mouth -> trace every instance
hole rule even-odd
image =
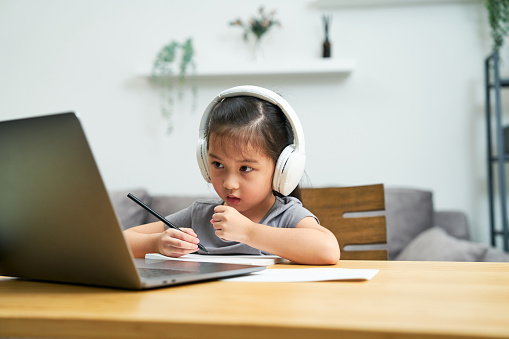
[[[233,195],[227,195],[227,200],[228,204],[232,206],[237,205],[240,203],[240,198],[238,198]]]

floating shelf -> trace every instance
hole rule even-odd
[[[480,2],[480,0],[316,0],[311,3],[315,6],[319,8],[330,8],[353,7],[368,7],[397,6],[422,5],[445,4],[463,3],[474,2]]]
[[[229,76],[262,75],[305,75],[332,74],[349,73],[355,68],[355,61],[351,59],[332,59],[328,60],[320,59],[315,60],[309,60],[300,62],[296,61],[286,62],[262,62],[240,65],[230,65],[223,67],[204,67],[201,69],[197,66],[197,76],[206,77]]]
[[[281,61],[274,61],[243,63],[239,63],[208,65],[198,64],[196,68],[196,77],[226,77],[249,76],[270,76],[293,75],[338,75],[350,73],[354,69],[356,64],[354,59],[332,59],[324,59]]]

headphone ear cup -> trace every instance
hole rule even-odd
[[[295,150],[294,145],[288,145],[281,153],[276,164],[274,173],[273,184],[273,189],[285,196],[289,195],[298,185],[302,177],[305,166],[305,155]]]
[[[207,147],[207,143],[205,139],[201,138],[198,141],[197,149],[196,151],[197,161],[202,175],[206,182],[211,183],[208,161]]]
[[[281,180],[285,166],[288,160],[288,159],[293,151],[294,150],[292,145],[288,145],[290,146],[285,147],[279,156],[277,162],[275,166],[273,181],[273,190],[282,194],[281,191]]]
[[[288,196],[298,185],[303,175],[305,167],[305,162],[306,158],[304,154],[295,150],[294,145],[288,145],[283,151],[278,159],[278,162],[275,169],[273,183],[273,189],[285,196]]]

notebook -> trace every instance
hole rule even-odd
[[[44,116],[0,122],[0,275],[47,281],[103,286],[136,290],[236,276],[262,270],[266,267],[261,266],[221,263],[134,259],[128,246],[78,117],[75,113],[69,112]]]
[[[196,254],[192,253],[176,258],[168,257],[158,253],[149,253],[144,257],[147,259],[170,260],[190,261],[207,262],[236,263],[254,265],[261,266],[265,266],[277,264],[289,263],[290,261],[284,258],[274,255],[224,255]]]

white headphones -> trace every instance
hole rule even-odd
[[[298,185],[302,177],[305,166],[305,144],[303,130],[297,115],[287,101],[277,94],[265,88],[254,86],[237,86],[224,91],[214,98],[212,102],[208,105],[202,117],[199,129],[199,139],[197,149],[197,160],[202,174],[205,180],[210,183],[211,181],[208,162],[208,153],[206,137],[206,131],[209,120],[209,116],[215,106],[225,98],[239,96],[249,96],[258,98],[269,102],[279,107],[287,118],[292,128],[294,139],[294,144],[287,146],[281,153],[276,164],[273,181],[273,189],[285,196],[289,195]]]

